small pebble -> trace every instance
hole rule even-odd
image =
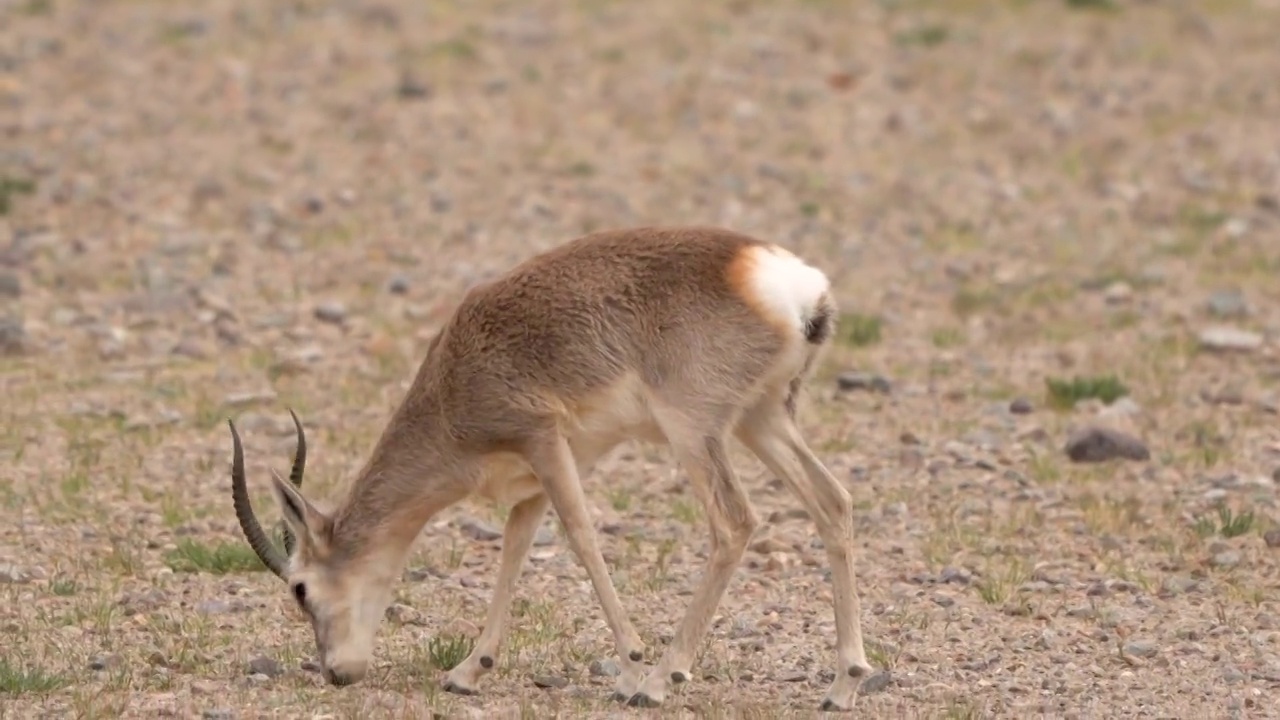
[[[123,660],[121,656],[117,654],[108,654],[94,657],[88,665],[91,670],[99,671],[112,669],[120,666]]]
[[[566,678],[558,676],[535,676],[532,683],[537,687],[544,689],[558,689],[566,687],[569,683]]]
[[[233,710],[225,708],[214,708],[212,709],[207,709],[202,712],[202,716],[203,720],[233,720],[237,716]]]
[[[1199,342],[1202,347],[1208,350],[1226,352],[1247,352],[1259,349],[1263,343],[1263,337],[1257,333],[1226,326],[1220,326],[1204,329],[1199,336]]]
[[[1213,292],[1206,301],[1206,308],[1211,315],[1221,318],[1230,318],[1239,317],[1247,314],[1248,307],[1245,297],[1239,290],[1231,289],[1226,289]]]
[[[1271,548],[1280,548],[1280,529],[1273,529],[1265,532],[1263,536],[1266,545]]]
[[[0,297],[13,298],[17,298],[21,296],[22,290],[20,277],[16,273],[5,270],[0,270]]]
[[[345,305],[338,301],[327,301],[317,305],[314,310],[314,316],[320,321],[333,324],[340,324],[344,322],[347,316],[347,311]]]
[[[892,386],[888,379],[881,376],[868,373],[850,371],[842,373],[837,377],[837,385],[840,390],[847,391],[857,390],[888,394],[892,392]]]
[[[1028,414],[1034,411],[1033,404],[1026,398],[1019,397],[1010,402],[1009,411],[1014,414]]]
[[[500,539],[502,535],[501,531],[486,523],[476,518],[465,518],[459,524],[459,528],[465,536],[478,541],[494,541]]]
[[[283,674],[284,670],[280,662],[272,658],[265,656],[257,656],[249,661],[248,666],[248,670],[250,674],[259,674],[271,678],[277,677]]]
[[[554,531],[544,526],[539,528],[535,534],[533,545],[536,547],[544,547],[556,544],[556,535]]]
[[[1158,646],[1153,642],[1145,640],[1137,640],[1128,642],[1124,646],[1124,652],[1132,657],[1147,658],[1154,656],[1158,651]]]
[[[0,584],[23,584],[28,583],[32,579],[30,573],[24,569],[12,564],[0,564]]]
[[[1223,568],[1227,568],[1234,567],[1240,564],[1242,558],[1240,552],[1233,550],[1226,550],[1215,554],[1211,559],[1211,563],[1216,567]]]
[[[866,694],[871,694],[880,692],[886,689],[892,681],[892,676],[889,670],[883,669],[871,674],[864,679],[861,685],[861,693]]]
[[[397,274],[392,277],[388,283],[388,291],[393,294],[399,295],[403,295],[408,293],[410,285],[409,280],[404,274]]]
[[[610,659],[600,660],[592,660],[589,666],[589,672],[592,677],[617,677],[620,673],[620,669],[615,661]]]

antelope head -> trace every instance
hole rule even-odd
[[[389,580],[375,576],[377,569],[336,547],[334,516],[319,509],[306,499],[300,490],[306,462],[306,441],[302,426],[295,413],[290,410],[297,431],[297,446],[288,484],[272,470],[273,491],[285,521],[282,553],[268,537],[252,509],[247,490],[241,441],[233,422],[228,420],[233,442],[232,492],[235,512],[246,539],[267,568],[286,583],[294,601],[311,624],[325,679],[333,685],[346,685],[360,681],[367,671],[377,629],[389,600]]]

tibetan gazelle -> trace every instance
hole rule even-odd
[[[821,705],[826,710],[849,710],[870,667],[864,651],[855,583],[851,496],[805,444],[795,422],[797,394],[834,329],[836,311],[826,275],[779,246],[726,230],[692,227],[598,232],[563,244],[468,292],[429,346],[413,381],[344,499],[330,511],[315,506],[300,491],[307,447],[300,423],[291,483],[272,472],[273,489],[287,524],[283,554],[269,541],[248,503],[241,442],[233,424],[233,496],[243,534],[267,566],[283,580],[312,625],[325,679],[338,686],[360,681],[368,670],[378,628],[416,536],[434,514],[470,496],[509,505],[500,563],[482,631],[470,655],[446,675],[445,688],[456,693],[472,694],[499,654],[517,582],[535,534],[550,505],[559,517],[572,550],[589,577],[614,639],[621,669],[614,698],[634,706],[659,707],[672,686],[690,679],[697,649],[759,521],[727,457],[726,443],[732,434],[795,494],[814,521],[830,562],[836,632],[835,678]],[[606,452],[628,438],[668,444],[687,475],[709,522],[711,556],[671,642],[652,667],[644,663],[646,648],[619,600],[596,538],[581,481]]]

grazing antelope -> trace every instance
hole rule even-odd
[[[235,510],[245,536],[266,566],[283,580],[312,625],[325,679],[336,686],[357,682],[367,673],[376,633],[413,542],[426,522],[443,509],[471,496],[511,505],[493,595],[475,649],[444,678],[447,691],[470,695],[493,665],[504,636],[515,585],[548,505],[556,510],[571,548],[589,576],[614,640],[621,670],[613,697],[634,706],[659,707],[671,686],[690,679],[694,656],[759,520],[727,459],[726,442],[732,433],[798,496],[817,526],[831,564],[836,630],[836,675],[821,706],[828,710],[852,709],[862,677],[871,671],[863,646],[854,569],[851,496],[807,447],[795,424],[797,394],[834,328],[836,310],[826,276],[783,248],[731,231],[697,227],[637,229],[592,233],[530,259],[492,282],[471,289],[429,346],[411,385],[342,503],[329,512],[316,507],[299,491],[306,459],[305,435],[295,414],[298,444],[289,484],[272,471],[274,493],[286,521],[283,554],[269,541],[249,505],[240,439],[229,420],[234,445],[232,482]],[[710,525],[710,555],[702,579],[668,648],[651,668],[643,664],[645,648],[617,596],[594,532],[581,480],[608,450],[631,438],[668,444],[688,475]]]

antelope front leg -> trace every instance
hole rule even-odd
[[[697,646],[707,633],[711,620],[732,577],[741,560],[758,521],[746,495],[728,463],[722,439],[707,436],[703,448],[680,452],[680,460],[689,472],[695,493],[705,509],[710,527],[710,554],[702,581],[695,591],[671,644],[628,704],[637,707],[659,707],[664,701],[670,685],[686,682],[690,677]]]
[[[494,591],[486,616],[484,627],[473,651],[447,674],[443,688],[447,691],[464,695],[473,695],[480,678],[493,668],[504,637],[516,582],[520,575],[537,530],[550,501],[544,493],[514,505],[505,524],[501,560]]]
[[[563,437],[557,436],[546,443],[531,450],[528,458],[563,525],[571,548],[587,572],[614,638],[621,672],[616,684],[615,699],[625,699],[632,695],[642,676],[644,645],[628,618],[618,598],[594,532],[572,452]]]

